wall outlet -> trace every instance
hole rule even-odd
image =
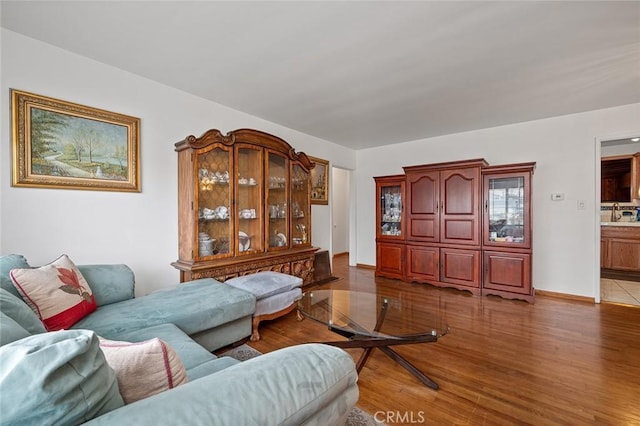
[[[577,209],[580,210],[585,210],[585,201],[583,200],[578,200],[577,203]]]

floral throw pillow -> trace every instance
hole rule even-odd
[[[93,293],[85,279],[76,266],[67,255],[63,255],[53,262],[40,268],[26,269],[12,269],[10,275],[14,285],[24,300],[38,316],[48,331],[67,329],[84,317],[97,309]]]

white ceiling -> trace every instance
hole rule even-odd
[[[2,27],[268,120],[355,149],[377,146],[554,116],[640,102],[640,2],[482,2],[371,2],[367,1],[299,2],[128,1],[123,2],[1,1]]]

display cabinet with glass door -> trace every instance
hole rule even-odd
[[[289,188],[289,167],[288,160],[283,156],[272,152],[268,152],[267,171],[267,203],[269,212],[269,216],[267,232],[267,241],[269,250],[282,250],[288,248],[289,238],[289,213],[288,204],[289,198],[288,194]]]
[[[291,243],[294,247],[307,245],[311,241],[310,202],[310,190],[311,184],[309,172],[304,169],[300,164],[293,163],[291,169],[291,218],[292,222],[290,231],[291,237]]]
[[[313,279],[313,261],[316,248],[311,246],[311,218],[309,180],[309,171],[314,165],[304,153],[298,153],[285,141],[275,136],[252,129],[242,129],[223,134],[214,128],[199,137],[191,136],[175,144],[178,155],[178,197],[179,259],[171,264],[181,271],[181,281],[210,277],[222,281],[232,277],[264,270],[269,270],[298,275],[308,284]]]
[[[533,301],[533,291],[531,279],[531,258],[532,236],[531,180],[536,163],[523,163],[503,166],[490,166],[483,169],[484,210],[483,233],[483,259],[484,265],[483,294],[496,294],[504,297],[517,298]]]
[[[374,177],[376,185],[376,276],[402,279],[404,275],[405,252],[404,239],[404,214],[403,205],[405,194],[405,175]]]
[[[231,233],[232,228],[231,221],[233,216],[229,208],[232,203],[232,196],[230,178],[231,151],[228,147],[220,146],[212,146],[198,153],[195,158],[198,177],[196,197],[196,207],[193,211],[194,221],[197,225],[197,241],[194,241],[194,248],[197,258],[227,257],[234,254],[229,245],[233,237]]]
[[[264,251],[264,242],[261,236],[264,235],[264,204],[262,195],[263,173],[263,150],[253,145],[237,144],[235,148],[235,163],[236,193],[235,198],[236,212],[236,228],[238,232],[237,238],[238,254],[240,256],[258,253]]]

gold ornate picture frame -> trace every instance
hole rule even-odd
[[[310,160],[315,163],[315,167],[311,171],[311,204],[328,205],[329,190],[328,185],[329,161],[309,156]]]
[[[13,153],[12,185],[18,187],[30,187],[135,192],[140,192],[140,119],[125,115],[12,89],[11,93]]]

